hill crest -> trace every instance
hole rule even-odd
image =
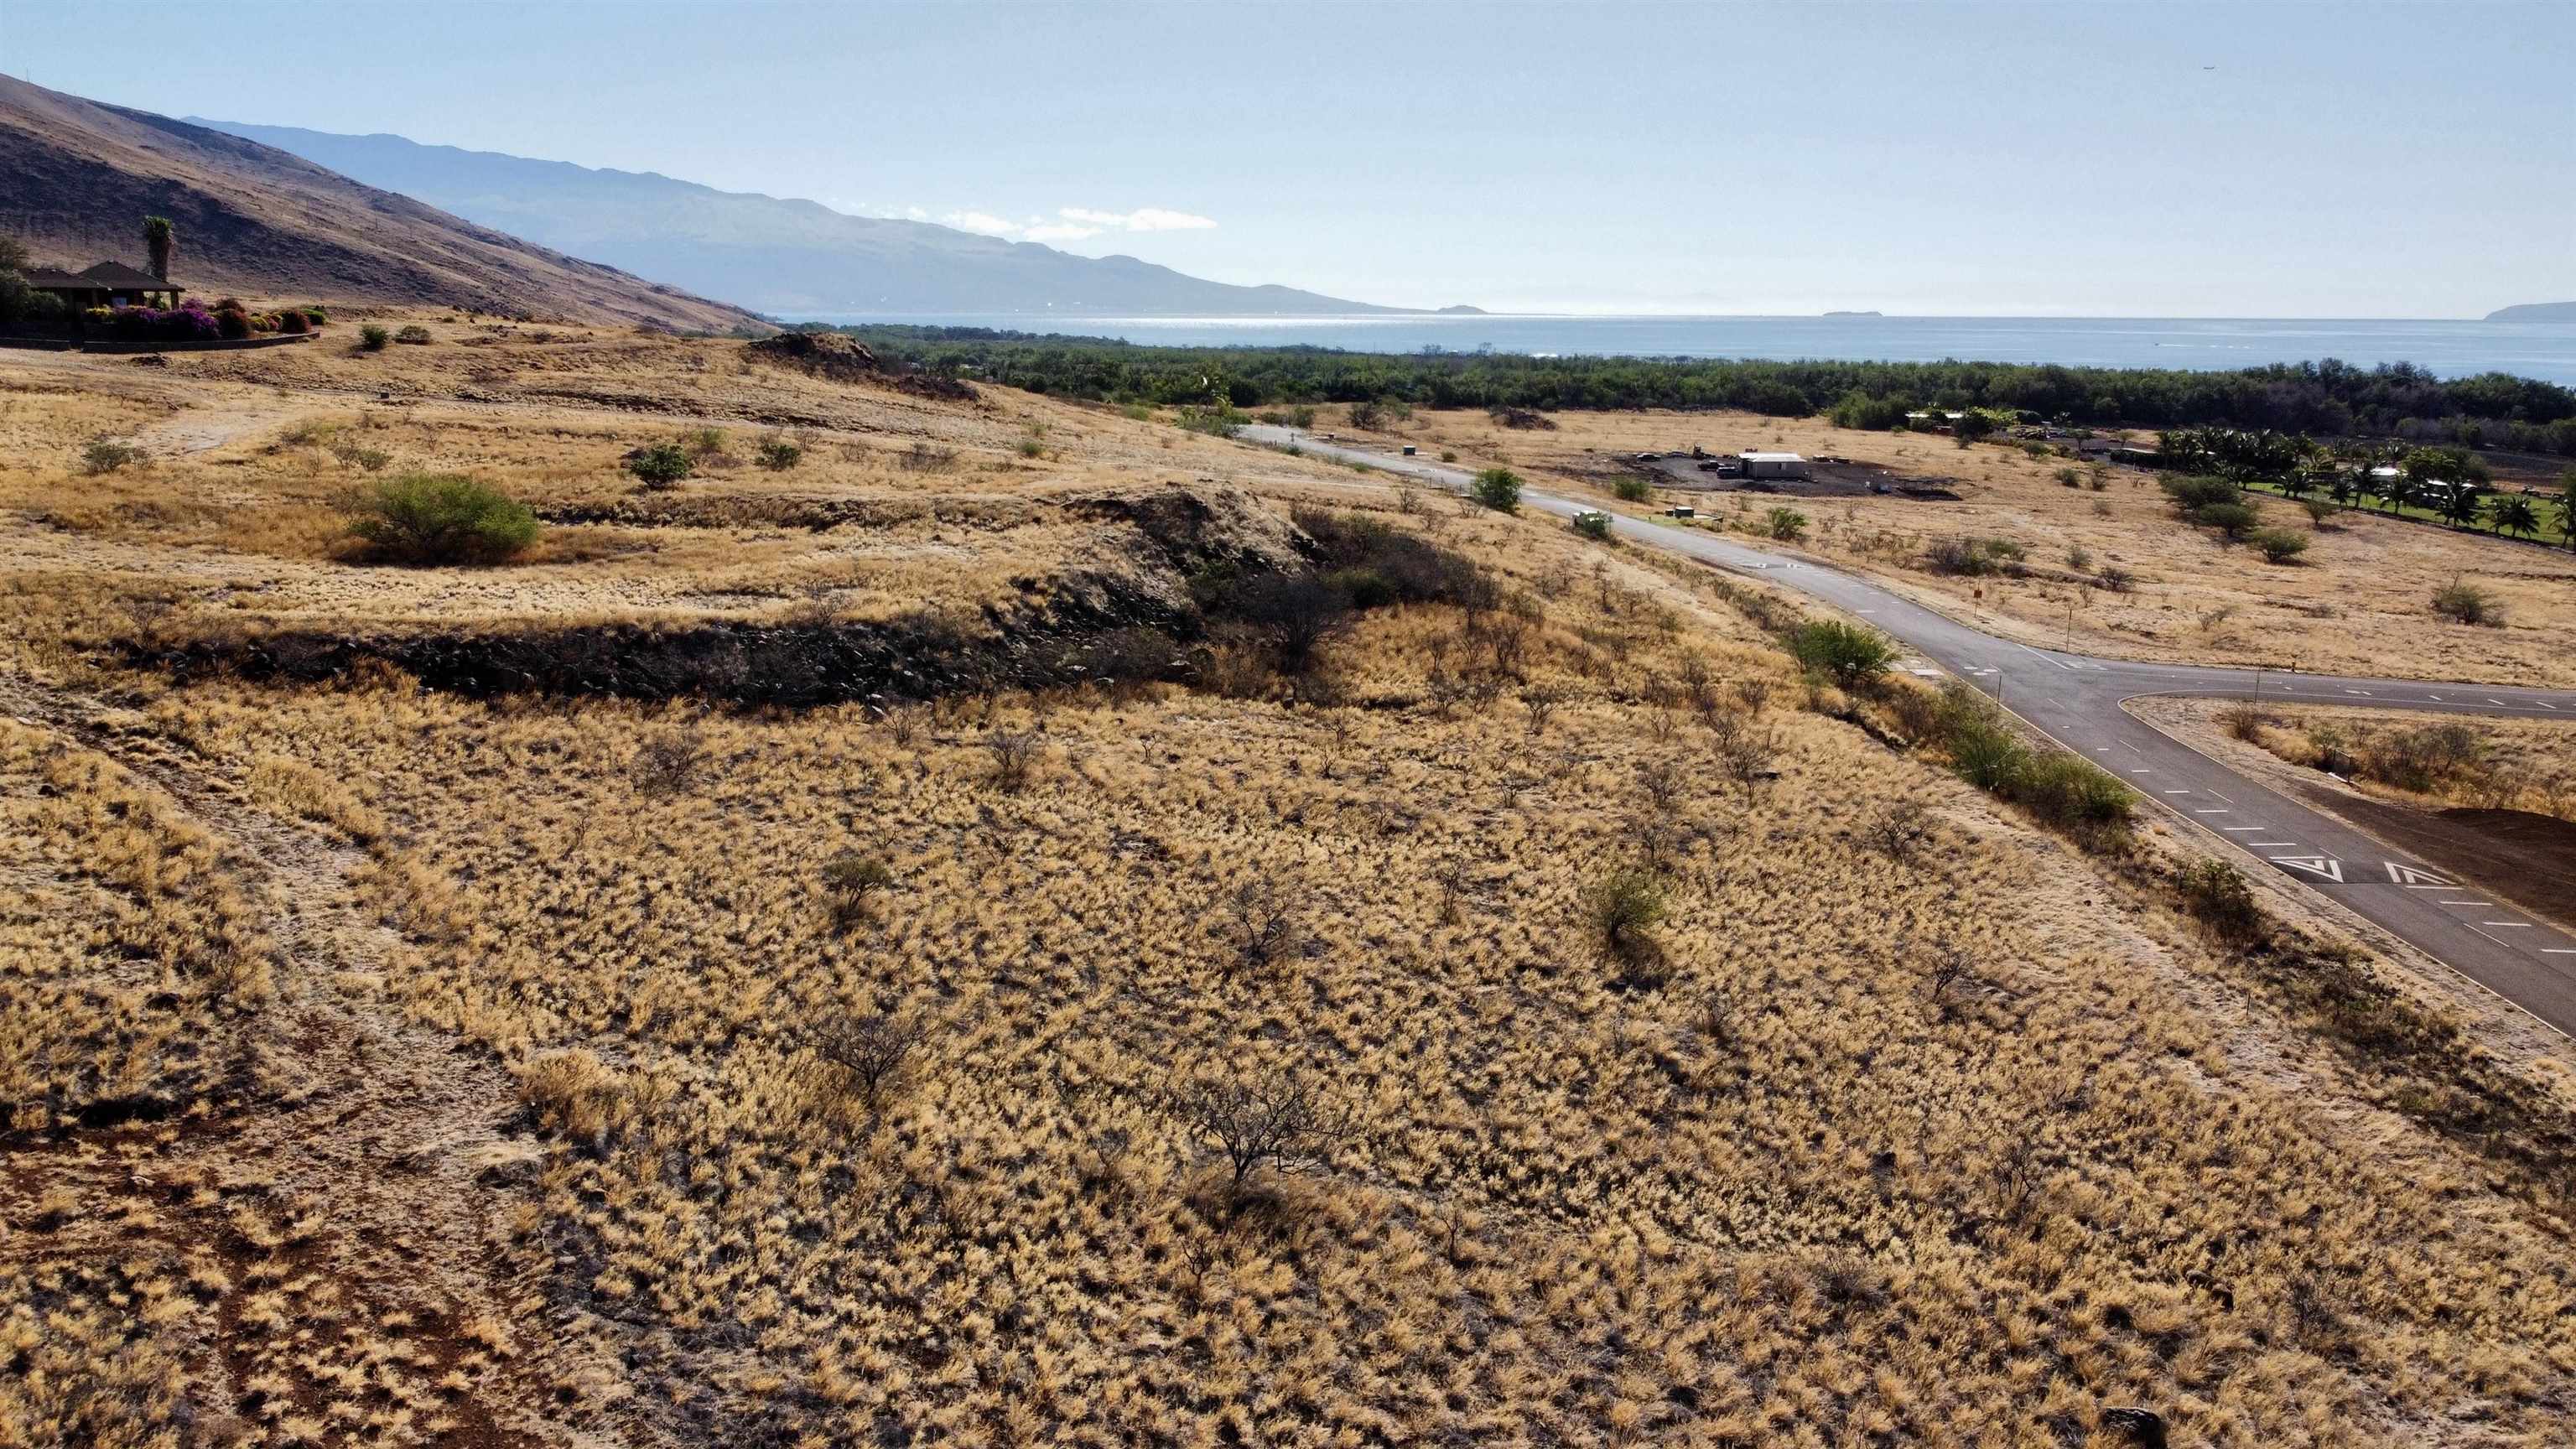
[[[409,196],[377,189],[254,139],[149,112],[91,101],[0,76],[0,228],[19,236],[42,258],[78,266],[104,258],[140,261],[139,222],[147,214],[169,216],[179,227],[178,280],[197,291],[468,308],[488,312],[714,331],[761,325],[754,314],[464,220]]]

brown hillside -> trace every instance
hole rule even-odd
[[[78,266],[106,257],[141,263],[140,218],[148,213],[171,217],[180,231],[179,278],[194,289],[351,301],[464,307],[495,312],[716,331],[759,322],[755,315],[480,227],[401,195],[371,188],[271,147],[149,113],[100,104],[0,76],[0,229],[23,236],[40,258]]]

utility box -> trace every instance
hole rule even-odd
[[[1695,519],[1695,511],[1693,507],[1685,505],[1678,505],[1665,509],[1666,516],[1678,519]]]
[[[1417,445],[1403,445],[1401,451],[1403,456],[1415,456],[1417,452]]]

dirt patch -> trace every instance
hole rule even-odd
[[[2345,818],[2397,848],[2415,854],[2566,928],[2576,927],[2576,824],[2531,812],[2460,807],[2432,811],[2373,799],[2305,782],[2300,787],[2308,802]]]
[[[1628,470],[1643,474],[1658,487],[1704,492],[1741,492],[1797,498],[1821,498],[1883,496],[1929,501],[1960,501],[1954,479],[1900,473],[1876,464],[1824,457],[1809,459],[1810,476],[1803,479],[1747,478],[1723,473],[1710,465],[1723,461],[1718,456],[1694,457],[1687,455],[1627,460]]]

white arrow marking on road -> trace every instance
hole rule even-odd
[[[2391,883],[2409,886],[2429,886],[2455,889],[2456,884],[2431,871],[2401,862],[2389,861],[2384,864]]]
[[[2340,867],[2340,862],[2334,858],[2320,855],[2304,857],[2272,857],[2273,863],[2287,867],[2309,872],[2337,883],[2342,883],[2344,879]]]

